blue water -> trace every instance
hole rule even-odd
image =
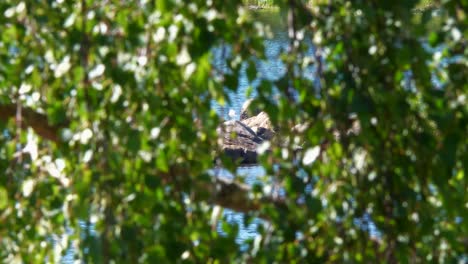
[[[273,39],[265,40],[265,53],[267,60],[256,60],[256,65],[258,72],[257,78],[250,83],[246,73],[247,64],[243,63],[241,72],[238,82],[237,92],[231,92],[227,95],[230,97],[229,103],[223,106],[213,101],[213,107],[224,120],[232,119],[228,116],[229,110],[235,110],[235,115],[234,119],[238,120],[240,115],[241,109],[243,104],[247,99],[256,97],[256,91],[254,88],[248,98],[246,93],[249,87],[256,88],[262,79],[271,80],[276,80],[285,75],[285,67],[279,57],[280,53],[288,48],[288,38],[286,32],[275,32]],[[266,225],[266,222],[258,218],[253,219],[248,225],[244,225],[244,214],[228,209],[223,209],[223,218],[230,224],[237,225],[239,229],[239,233],[236,240],[241,246],[242,251],[249,248],[242,243],[246,240],[254,239],[257,234],[257,229],[259,225]],[[234,175],[228,171],[221,168],[217,168],[212,171],[213,176],[244,182],[249,185],[265,183],[265,179],[260,179],[265,176],[265,170],[260,166],[244,166],[238,168]],[[225,62],[225,56],[231,56],[229,47],[222,47],[213,50],[214,60],[214,65],[220,72],[227,72],[228,68]],[[222,225],[220,221],[217,227],[218,232],[223,235]],[[272,183],[267,180],[267,183],[271,185]]]
[[[221,168],[217,168],[211,171],[213,176],[237,181],[238,182],[244,182],[250,185],[265,183],[259,178],[266,177],[265,170],[260,166],[245,166],[238,168],[235,174],[233,174],[226,170]],[[257,234],[257,229],[259,225],[268,224],[257,217],[247,225],[244,224],[244,214],[225,208],[223,211],[223,217],[228,223],[238,225],[239,231],[236,240],[241,246],[245,240],[249,239],[253,239]],[[219,222],[217,228],[218,232],[223,235],[224,233],[221,222]],[[246,250],[247,248],[245,245],[242,249]]]
[[[228,115],[230,109],[234,110],[236,114],[234,119],[239,119],[241,109],[243,104],[247,99],[257,97],[256,89],[252,89],[252,92],[248,98],[246,94],[249,87],[256,88],[262,79],[272,80],[276,80],[285,75],[285,66],[279,58],[279,54],[288,47],[288,39],[285,32],[277,32],[274,36],[274,38],[265,41],[265,54],[268,60],[256,60],[256,64],[258,72],[257,78],[251,82],[249,80],[246,73],[247,63],[242,63],[242,70],[238,80],[237,92],[229,91],[228,94],[230,102],[224,106],[217,103],[218,102],[213,102],[213,107],[223,119],[227,120],[231,118]],[[225,73],[229,71],[225,61],[227,57],[232,56],[230,48],[226,46],[213,49],[213,66],[220,72]]]

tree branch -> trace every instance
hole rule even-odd
[[[28,107],[24,107],[26,108],[22,108],[22,127],[30,127],[41,137],[58,143],[60,140],[59,131],[62,127],[49,124],[47,116],[39,113]],[[14,118],[16,114],[16,104],[8,104],[6,105],[0,105],[0,120],[7,122],[9,118]]]
[[[228,180],[227,179],[217,178],[214,184],[211,188],[213,196],[213,203],[236,211],[245,213],[253,211],[258,211],[262,205],[272,205],[278,209],[283,210],[287,209],[286,205],[283,200],[274,198],[269,196],[265,196],[259,199],[255,199],[251,198],[251,188],[247,185]],[[262,216],[266,219],[268,217]]]
[[[251,188],[247,185],[220,178],[216,178],[214,182],[210,183],[202,182],[196,185],[198,190],[209,190],[211,194],[211,202],[226,208],[245,213],[259,210],[262,205],[269,204],[274,206],[279,209],[286,209],[287,207],[281,199],[274,199],[273,197],[265,196],[259,199],[252,198]],[[60,143],[59,130],[67,124],[59,126],[49,124],[47,116],[37,112],[33,109],[27,107],[22,109],[22,126],[26,127],[30,127],[41,137],[55,142]],[[16,114],[16,104],[8,104],[6,105],[0,105],[0,120],[7,122],[10,118],[14,118]],[[174,181],[174,178],[170,175],[162,175],[166,181]],[[208,200],[200,195],[196,195],[196,200]],[[185,172],[183,175],[189,172]]]
[[[193,199],[196,201],[204,201],[224,207],[235,211],[244,213],[258,211],[263,205],[271,205],[278,209],[283,211],[287,210],[287,206],[283,200],[279,198],[275,198],[266,195],[259,198],[254,198],[250,186],[227,179],[217,177],[210,181],[201,180],[193,182]],[[163,183],[172,183],[177,181],[177,178],[184,177],[183,175],[191,175],[188,167],[172,167],[171,172],[163,173],[159,172],[154,176],[163,178]],[[259,216],[268,220],[268,217],[263,215]]]

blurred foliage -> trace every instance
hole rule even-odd
[[[88,263],[219,263],[238,262],[261,263],[381,263],[463,262],[467,260],[468,236],[467,213],[468,120],[467,1],[438,1],[439,8],[412,12],[419,1],[320,1],[310,7],[298,0],[273,1],[284,12],[291,46],[280,55],[288,73],[276,81],[262,80],[254,105],[268,112],[280,136],[271,143],[272,152],[259,157],[268,177],[273,179],[284,188],[284,209],[264,202],[257,211],[246,213],[246,220],[262,216],[268,224],[259,226],[256,239],[237,243],[238,227],[221,216],[222,234],[212,227],[212,216],[216,210],[208,185],[214,182],[209,173],[218,150],[216,128],[222,122],[212,107],[213,102],[229,103],[228,92],[236,89],[243,62],[264,57],[264,41],[269,35],[265,25],[253,20],[241,1],[178,1],[164,0],[118,1],[66,0],[34,1],[2,0],[0,9],[0,118],[14,105],[17,113],[0,121],[0,263],[23,263],[61,262],[70,249],[76,258]],[[21,110],[29,109],[46,116],[51,126],[60,128],[58,142],[45,139],[26,125]],[[225,57],[228,70],[221,74],[212,67],[213,50],[224,45],[231,46],[231,56]],[[290,133],[292,125],[309,124],[303,133]],[[315,82],[301,73],[310,66],[314,69]],[[305,151],[293,157],[294,148],[299,141]],[[251,196],[254,200],[263,188],[256,185]],[[234,165],[224,165],[235,172]]]

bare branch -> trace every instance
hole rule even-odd
[[[213,181],[204,181],[202,180],[194,182],[194,191],[193,198],[197,201],[204,201],[234,210],[235,211],[244,213],[258,211],[263,205],[271,205],[278,209],[284,211],[288,209],[284,201],[280,198],[274,198],[267,195],[255,198],[250,187],[247,185],[223,178],[216,177]],[[190,173],[188,168],[184,167],[173,167],[166,173],[158,173],[157,175],[162,178],[165,183],[176,182],[183,175],[189,175]],[[268,220],[268,217],[263,215],[259,216]]]
[[[30,127],[41,137],[58,143],[60,140],[59,131],[61,126],[50,125],[46,115],[41,114],[30,108],[26,107],[22,109],[22,127]],[[0,120],[7,122],[10,118],[14,118],[16,116],[17,106],[14,104],[8,104],[6,105],[0,105]]]
[[[228,180],[227,179],[217,178],[214,185],[214,190],[212,190],[214,199],[214,203],[224,207],[232,209],[239,212],[245,212],[256,211],[260,209],[261,205],[268,204],[273,205],[279,209],[285,209],[286,206],[282,200],[273,198],[268,196],[265,196],[259,199],[254,199],[250,196],[252,196],[251,188],[247,185]]]

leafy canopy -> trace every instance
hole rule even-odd
[[[467,1],[442,1],[434,8],[415,9],[419,1],[290,1],[275,1],[288,30],[289,48],[279,54],[287,72],[276,81],[262,80],[256,90],[255,107],[268,113],[278,134],[270,143],[271,151],[259,156],[268,180],[251,188],[217,179],[208,172],[215,167],[213,161],[220,154],[216,130],[221,121],[212,105],[229,103],[229,92],[237,90],[239,77],[247,64],[249,79],[257,77],[256,60],[265,59],[264,44],[271,30],[239,1],[116,1],[29,1],[2,0],[0,6],[0,168],[0,262],[20,261],[27,263],[60,262],[71,256],[90,262],[198,263],[252,262],[256,263],[375,262],[402,263],[467,261],[467,146],[468,122]],[[220,214],[221,206],[244,212],[246,223],[258,217],[266,224],[258,226],[256,239],[235,242],[240,228]],[[221,72],[213,66],[213,52],[224,45],[231,51]],[[272,179],[285,193],[276,198],[265,192]],[[222,157],[221,165],[234,173],[236,164]],[[291,127],[303,123],[305,130],[292,132]],[[312,68],[315,76],[312,80],[303,73]],[[304,151],[294,151],[299,143]],[[218,221],[223,233],[216,230]]]

